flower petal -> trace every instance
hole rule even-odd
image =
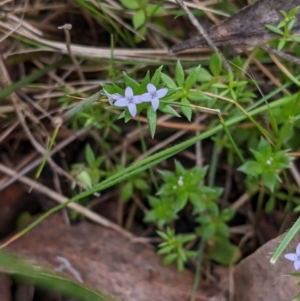
[[[130,113],[132,117],[135,117],[137,113],[137,111],[136,104],[132,103],[129,103],[128,106],[129,113]]]
[[[167,88],[164,88],[160,89],[156,91],[156,95],[158,98],[162,98],[163,97],[167,94],[168,90]]]
[[[296,248],[296,253],[300,259],[300,244],[299,242]]]
[[[110,94],[112,95],[107,95],[108,99],[110,105],[114,105],[114,102],[119,99],[121,98],[125,98],[121,95],[119,94]]]
[[[122,97],[115,101],[114,106],[121,107],[126,107],[128,106],[128,102],[127,98]]]
[[[140,94],[139,98],[141,102],[150,102],[152,99],[152,97],[150,93],[145,93],[141,95]]]
[[[139,98],[142,96],[138,95],[140,96],[133,96],[133,103],[138,104],[144,102]]]
[[[153,110],[156,111],[158,109],[159,105],[159,99],[157,98],[153,98],[151,102]]]
[[[117,93],[111,95],[112,99],[117,100],[121,98],[123,98],[125,97]]]
[[[150,93],[155,93],[156,89],[157,90],[155,86],[151,83],[148,83],[147,86],[147,91]]]
[[[133,91],[131,87],[126,87],[125,92],[125,96],[126,98],[130,98],[133,97]]]
[[[298,258],[296,254],[294,253],[287,253],[289,254],[285,254],[284,257],[289,260],[293,261],[297,261]]]
[[[294,263],[294,266],[295,270],[299,270],[300,268],[300,261],[298,260],[297,259]]]

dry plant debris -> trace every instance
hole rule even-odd
[[[125,124],[117,120],[120,111],[115,108],[105,110],[102,104],[89,107],[101,111],[98,128],[75,122],[62,122],[53,147],[47,158],[47,165],[37,182],[33,179],[37,168],[43,160],[56,123],[66,111],[100,89],[99,84],[121,82],[123,70],[140,82],[147,69],[151,71],[163,64],[170,74],[175,71],[174,64],[178,59],[187,67],[194,67],[198,61],[206,68],[212,55],[206,40],[198,36],[181,43],[176,34],[186,37],[186,32],[194,31],[189,24],[173,19],[180,12],[175,0],[163,1],[163,21],[155,23],[148,19],[145,35],[132,25],[133,10],[124,9],[122,1],[108,0],[94,2],[68,1],[64,2],[42,1],[27,1],[20,3],[7,0],[0,2],[0,93],[3,92],[0,107],[0,232],[2,247],[8,245],[6,249],[107,293],[122,300],[188,300],[191,296],[194,274],[187,270],[178,275],[173,267],[162,267],[160,258],[147,243],[160,241],[157,237],[153,238],[155,225],[143,225],[141,215],[149,211],[146,197],[133,192],[131,202],[124,203],[120,197],[121,185],[85,200],[81,204],[71,203],[68,211],[51,216],[20,238],[6,236],[17,228],[17,220],[24,211],[32,215],[52,209],[55,202],[64,203],[75,194],[89,188],[70,172],[71,163],[84,161],[84,145],[89,143],[98,150],[108,171],[114,167],[123,168],[200,133],[204,133],[216,126],[209,114],[197,114],[191,123],[164,115],[158,115],[156,137],[150,139],[146,116],[137,115],[133,121]],[[266,23],[277,24],[281,18],[280,10],[288,10],[300,4],[300,0],[260,0],[229,17],[228,13],[216,8],[220,1],[195,1],[185,1],[187,6],[211,25],[207,32],[215,46],[238,45],[255,46],[275,36],[264,28]],[[221,146],[217,155],[221,164],[216,168],[217,184],[224,186],[224,194],[220,202],[223,207],[234,208],[238,214],[238,225],[229,226],[229,234],[245,254],[250,254],[256,246],[253,242],[257,242],[253,229],[261,245],[278,233],[282,220],[282,207],[276,209],[271,221],[262,214],[255,214],[256,198],[250,195],[235,168],[235,158],[225,156],[226,141],[218,138]],[[236,284],[235,301],[259,300],[267,296],[272,300],[284,296],[280,286],[289,287],[275,276],[283,273],[288,264],[282,261],[273,270],[268,268],[268,254],[279,240],[274,240],[237,265],[235,277]],[[290,71],[274,56],[275,49],[263,48],[271,55],[263,63],[245,49],[231,47],[231,51],[242,56],[245,61],[241,71],[257,80],[259,90],[266,94],[284,85],[284,76],[291,77]],[[191,300],[196,301],[223,300],[234,293],[231,287],[221,287],[213,271],[213,263],[204,266],[206,279]],[[177,156],[188,166],[211,164],[213,145],[211,141],[197,141],[194,148],[187,148]],[[0,301],[11,301],[9,279],[0,274]],[[195,227],[188,208],[182,215],[178,228],[184,233]],[[174,161],[166,160],[152,170],[160,182],[161,178],[156,169],[171,169]],[[300,186],[300,179],[296,164],[291,163],[292,179]],[[244,121],[234,127],[242,131],[255,128],[251,122]],[[265,279],[275,282],[274,291],[269,294],[262,285]],[[28,205],[27,193],[28,189],[34,197],[34,209]],[[294,90],[286,86],[279,93],[288,97]],[[299,12],[292,32],[298,32],[300,28]],[[226,1],[231,11],[236,10],[235,1]],[[283,54],[289,61],[297,64],[299,59]],[[188,53],[177,55],[169,51],[170,47],[172,52],[190,49]],[[79,224],[68,225],[70,216]],[[231,271],[223,273],[231,283]],[[189,263],[194,270],[197,265],[192,259]],[[204,92],[207,97],[214,97],[213,92]],[[228,97],[220,97],[223,106]],[[289,293],[294,296],[296,292],[290,288]],[[145,140],[149,149],[143,149]]]
[[[289,11],[293,8],[300,5],[300,0],[294,0],[280,1],[274,0],[260,0],[246,7],[231,17],[220,23],[210,28],[207,33],[216,46],[240,45],[249,46],[256,46],[275,37],[275,34],[268,30],[265,25],[268,24],[277,25],[282,18],[279,10]],[[197,36],[172,47],[171,48],[171,52],[177,52],[192,48],[207,46],[207,41],[201,36]],[[300,32],[300,16],[296,20],[293,30],[295,32]]]

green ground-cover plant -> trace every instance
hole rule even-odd
[[[290,12],[280,11],[283,17],[283,20],[276,26],[268,24],[266,26],[269,30],[279,35],[280,37],[277,47],[278,50],[282,50],[285,46],[287,44],[288,40],[299,43],[300,41],[300,37],[291,33],[292,28],[293,28],[296,21],[295,15],[298,13],[300,6],[293,8]]]
[[[115,75],[110,83],[100,81],[102,90],[86,99],[81,103],[88,103],[88,108],[78,105],[66,112],[67,120],[72,116],[72,128],[76,129],[83,126],[87,129],[94,128],[103,130],[103,149],[110,151],[109,131],[112,130],[123,134],[122,121],[134,123],[134,117],[146,116],[152,138],[156,138],[157,117],[163,114],[191,121],[197,112],[212,113],[208,119],[208,130],[132,164],[134,157],[127,156],[127,166],[123,168],[117,159],[108,166],[105,158],[87,143],[85,150],[85,163],[76,162],[72,165],[70,174],[87,187],[86,191],[76,191],[76,195],[67,202],[50,210],[26,228],[21,234],[25,233],[51,214],[65,207],[69,202],[84,201],[88,207],[89,201],[88,197],[94,193],[116,186],[123,201],[128,202],[134,193],[141,194],[148,208],[143,217],[145,223],[154,223],[157,227],[159,237],[163,240],[158,246],[158,253],[164,256],[164,263],[176,262],[179,272],[190,258],[198,256],[196,249],[186,249],[192,242],[200,242],[205,261],[210,260],[223,264],[228,264],[238,259],[240,255],[237,245],[231,242],[229,223],[234,215],[234,210],[221,204],[222,188],[215,185],[218,160],[218,151],[225,150],[227,163],[238,171],[243,183],[250,194],[259,193],[261,200],[265,195],[268,200],[264,210],[270,212],[275,208],[277,201],[283,203],[287,212],[293,210],[299,210],[299,196],[296,189],[283,190],[284,185],[292,187],[285,171],[294,158],[289,153],[298,147],[300,94],[296,85],[299,78],[288,78],[278,74],[284,85],[266,95],[262,95],[258,89],[260,83],[246,77],[243,70],[248,61],[241,56],[232,59],[233,72],[223,70],[220,57],[216,54],[212,54],[210,60],[201,65],[198,62],[187,66],[180,61],[162,65],[143,73],[145,68],[137,73],[124,64],[126,72],[115,72],[108,71],[108,75]],[[150,1],[124,1],[120,3],[130,11],[134,28],[138,31],[139,35],[130,38],[128,43],[133,45],[145,36],[148,22],[162,13],[161,3],[149,6]],[[180,152],[189,148],[198,142],[204,140],[213,145],[212,161],[206,166],[185,166],[182,161],[175,161],[175,171],[162,169],[159,164],[173,157]],[[279,50],[296,45],[299,41],[298,37],[290,34],[298,7],[288,13],[283,13],[284,20],[277,26],[268,26],[268,28],[279,35],[279,40],[273,42]],[[190,212],[196,224],[193,233],[184,234],[175,232],[174,224],[182,212]],[[275,261],[280,256],[292,237],[300,229],[300,222],[297,221],[271,260]],[[84,6],[99,23],[106,13],[97,11],[92,4],[77,0],[78,4]],[[128,31],[118,28],[118,34],[125,42],[128,35]],[[257,57],[267,61],[266,55],[257,50]],[[109,20],[109,31],[116,28],[114,21]],[[158,183],[151,183],[152,179],[149,175],[151,171]],[[246,120],[252,127],[242,127]],[[288,96],[284,89],[288,89],[293,84]],[[62,103],[69,104],[65,96]],[[119,117],[113,110],[121,111]],[[114,61],[109,68],[113,68]]]
[[[207,187],[200,184],[204,179],[206,168],[202,169],[193,168],[187,172],[180,163],[175,162],[176,170],[175,175],[167,171],[161,171],[162,178],[165,182],[157,191],[155,196],[149,198],[150,209],[145,216],[145,222],[155,222],[161,227],[169,225],[178,217],[178,213],[190,202],[193,207],[193,213],[199,225],[194,234],[200,238],[214,240],[219,249],[221,254],[228,245],[232,252],[227,253],[229,258],[223,258],[219,260],[228,264],[236,255],[237,249],[233,248],[228,239],[228,228],[226,224],[233,215],[232,211],[227,209],[221,210],[216,203],[221,193],[221,188]],[[197,78],[203,74],[205,69],[199,66],[190,71],[186,79],[181,63],[177,62],[175,70],[175,81],[159,67],[151,77],[149,71],[140,83],[124,73],[124,86],[103,84],[103,100],[107,100],[112,107],[125,108],[118,118],[124,118],[126,122],[145,111],[148,121],[151,134],[154,138],[156,128],[157,112],[168,113],[177,117],[181,115],[175,109],[180,107],[182,113],[188,120],[192,119],[192,114],[197,108],[201,109],[200,104],[209,102],[212,98],[202,92],[203,87],[197,87]],[[243,164],[240,168],[241,171],[258,180],[272,192],[276,183],[280,181],[277,171],[288,167],[291,158],[286,156],[287,150],[281,150],[282,140],[278,129],[277,140],[275,133],[266,130],[252,118],[251,113],[247,112],[232,99],[232,106],[227,108],[229,110],[238,108],[241,119],[249,118],[257,128],[257,134],[265,135],[268,140],[261,139],[257,149],[252,151],[256,161],[250,158],[247,160],[240,154],[227,126],[221,117],[221,128],[225,129],[228,141],[227,146],[238,152]],[[103,181],[99,185],[95,182],[90,192],[104,189],[99,189],[105,182],[107,187],[111,186],[110,179],[115,178],[117,182],[127,180],[139,171],[145,170],[145,165],[137,170],[133,164],[132,173],[128,173],[128,168],[124,170],[127,174],[120,171],[113,176]],[[223,90],[225,95],[229,94],[232,98],[236,97],[235,88],[244,87],[250,84],[242,80],[241,85],[233,85],[233,74],[223,78],[226,84],[216,87]],[[220,65],[219,58],[213,55],[210,66],[211,76],[207,76],[208,81],[212,81],[213,73],[218,78],[222,70],[214,65]],[[129,180],[122,194],[125,200],[129,199],[133,187]],[[265,110],[271,112],[271,106],[281,106],[280,101],[264,106]],[[182,269],[184,261],[182,257],[176,257],[177,265]],[[214,256],[214,260],[218,261],[218,251],[212,249]],[[89,169],[89,187],[92,183],[92,171]],[[295,105],[291,105],[290,117],[295,113]],[[278,149],[272,150],[272,144],[280,142]],[[216,100],[214,104],[215,107],[219,99],[224,97],[215,94]],[[298,101],[298,97],[294,97],[289,100],[292,104]],[[96,165],[93,160],[88,164],[91,166]],[[176,252],[183,246],[180,242]],[[290,123],[283,126],[291,125],[294,120],[290,119]],[[91,156],[87,156],[87,162],[91,160]],[[80,195],[89,195],[87,191]],[[175,259],[173,254],[166,262],[171,258]],[[84,174],[88,176],[87,169]],[[245,111],[246,115],[242,115]]]

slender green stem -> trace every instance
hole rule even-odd
[[[201,274],[202,259],[203,259],[204,248],[206,241],[207,240],[203,239],[199,242],[199,245],[197,255],[197,262],[195,275],[193,285],[192,292],[191,296],[190,301],[194,301],[196,298],[196,296],[200,282]]]
[[[285,138],[287,137],[288,133],[289,132],[294,121],[294,117],[300,105],[300,90],[297,95],[293,105],[290,112],[289,117],[286,123],[283,127],[280,133],[276,146],[275,150],[278,151],[280,150]]]
[[[60,127],[56,127],[54,130],[53,134],[52,134],[50,142],[47,148],[46,152],[42,161],[35,175],[36,180],[40,175],[48,159],[53,146],[58,133]]]
[[[224,130],[236,153],[241,162],[244,163],[245,161],[245,160],[236,144],[233,139],[228,129],[223,120],[221,120],[221,125],[223,126],[223,130]]]
[[[300,229],[300,218],[297,219],[297,220],[284,237],[271,258],[270,261],[273,264],[275,264],[282,254],[287,247],[295,236],[296,236]]]

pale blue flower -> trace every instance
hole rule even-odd
[[[129,112],[133,118],[134,117],[135,117],[137,113],[137,110],[136,105],[141,102],[139,98],[139,96],[135,96],[131,87],[127,87],[125,90],[125,96],[118,95],[120,96],[115,95],[115,99],[114,106],[121,107],[127,107]]]
[[[104,88],[103,90],[107,97],[110,105],[113,105],[115,101],[123,97],[121,96],[123,95],[121,95],[117,93],[112,94],[108,93]]]
[[[295,270],[299,270],[300,268],[300,243],[299,243],[296,248],[296,253],[289,253],[284,255],[285,258],[291,261],[294,261],[294,266]]]
[[[143,102],[151,102],[152,107],[155,112],[157,110],[159,106],[159,102],[161,98],[165,96],[167,94],[168,90],[167,88],[163,88],[158,90],[157,89],[152,83],[148,83],[147,86],[147,90],[148,92],[140,96],[140,100]]]

